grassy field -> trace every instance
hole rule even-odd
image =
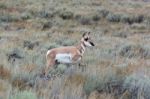
[[[150,0],[0,0],[0,99],[150,99],[150,32]],[[83,58],[86,67],[84,71],[76,65],[71,65],[69,68],[62,64],[58,65],[56,69],[51,70],[49,74],[54,75],[53,79],[47,80],[43,79],[39,76],[46,65],[46,61],[45,57],[47,50],[56,47],[74,45],[78,44],[84,32],[90,32],[93,40],[96,46],[89,49],[87,48]]]

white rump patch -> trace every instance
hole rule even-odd
[[[56,60],[61,63],[72,63],[72,58],[71,54],[65,53],[61,54],[56,54],[55,60]]]
[[[48,50],[46,56],[52,51],[50,50]]]

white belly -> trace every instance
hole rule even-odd
[[[55,60],[56,60],[61,63],[72,63],[72,55],[67,53],[62,53],[64,54],[56,54]]]

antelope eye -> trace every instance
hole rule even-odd
[[[89,39],[87,38],[83,39],[86,41]]]

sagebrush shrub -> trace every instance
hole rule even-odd
[[[22,91],[20,92],[19,92],[14,95],[13,95],[11,99],[37,99],[37,97],[35,93],[31,91]]]
[[[123,87],[128,90],[131,94],[131,99],[141,99],[141,97],[144,97],[144,99],[149,99],[150,97],[150,93],[149,95],[150,91],[150,81],[149,77],[146,76],[142,74],[133,74],[127,77],[126,78],[124,82]]]

